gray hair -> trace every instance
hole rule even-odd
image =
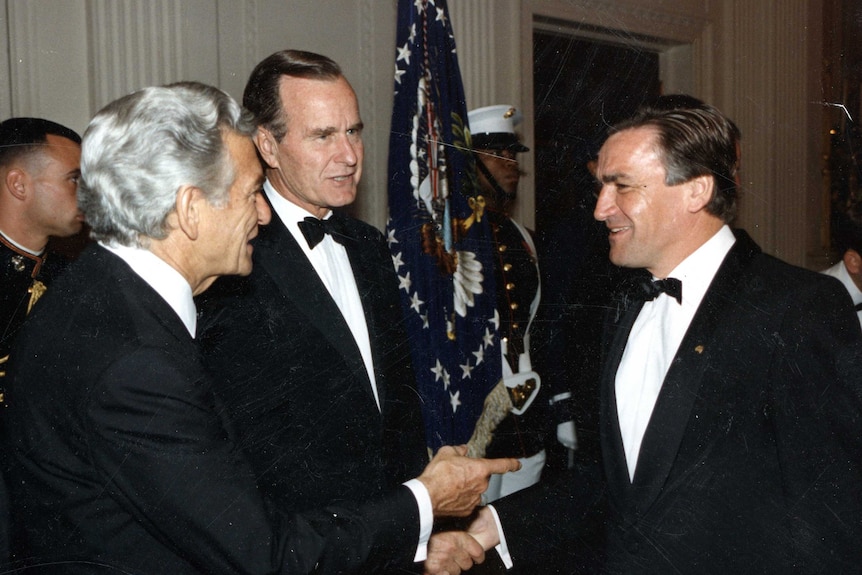
[[[146,247],[149,238],[164,239],[168,234],[166,219],[174,209],[178,190],[185,185],[193,185],[201,189],[210,204],[221,205],[227,202],[234,173],[223,138],[226,129],[250,137],[256,129],[250,114],[244,111],[229,95],[214,87],[195,82],[181,82],[166,86],[145,88],[116,100],[105,107],[92,119],[83,137],[78,204],[85,214],[93,239],[125,245]]]

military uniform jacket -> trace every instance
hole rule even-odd
[[[530,340],[530,327],[540,301],[540,278],[535,249],[527,231],[501,212],[489,210],[486,213],[491,225],[494,242],[495,266],[495,282],[497,294],[497,308],[500,315],[500,337],[506,340],[508,351],[506,361],[514,374],[519,372],[519,354],[524,353],[529,361],[531,357]],[[548,419],[547,401],[553,394],[545,386],[553,383],[543,381],[539,394],[525,413],[519,416],[510,413],[497,427],[485,453],[486,457],[530,457],[543,449],[544,437],[552,426]]]
[[[57,254],[46,254],[35,256],[16,247],[0,234],[0,390],[3,386],[2,378],[5,368],[5,362],[15,335],[23,323],[31,307],[53,280],[66,267],[67,261]]]

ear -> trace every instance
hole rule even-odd
[[[179,190],[177,194],[175,208],[175,214],[177,227],[192,241],[196,240],[200,232],[200,227],[203,215],[202,213],[203,205],[201,204],[207,201],[199,188],[189,185],[183,185]]]
[[[259,126],[253,138],[254,143],[257,148],[260,155],[270,168],[277,168],[278,164],[277,151],[278,143],[270,131],[263,127]]]
[[[6,173],[5,180],[5,186],[16,199],[23,201],[27,199],[27,191],[30,186],[30,178],[28,173],[19,168],[13,168]]]
[[[855,249],[849,249],[845,251],[842,259],[850,275],[857,277],[862,273],[862,257]]]
[[[688,187],[687,197],[688,203],[688,212],[695,213],[704,209],[712,199],[714,191],[714,178],[709,175],[703,175],[695,178],[685,183]]]

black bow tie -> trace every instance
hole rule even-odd
[[[334,217],[324,220],[309,216],[302,221],[298,222],[299,228],[308,243],[309,247],[312,249],[323,240],[325,234],[330,234],[335,241],[343,244],[346,237],[343,232],[339,223]]]
[[[668,278],[657,280],[645,280],[638,283],[642,291],[641,297],[646,301],[652,301],[661,293],[665,293],[669,296],[675,298],[681,305],[682,291],[682,284],[680,280],[675,278]]]
[[[858,313],[858,311],[862,311],[862,303],[860,303],[855,305],[855,309]]]

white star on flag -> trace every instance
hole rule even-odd
[[[469,361],[465,364],[460,365],[460,366],[462,370],[462,379],[467,379],[472,377],[471,372],[473,368],[474,367],[470,365]]]
[[[477,358],[476,365],[477,366],[483,362],[484,360],[484,348],[480,347],[478,351],[472,352],[475,357]]]
[[[493,345],[494,338],[494,334],[486,327],[485,333],[483,337],[483,341],[484,347],[489,347]]]
[[[403,48],[397,48],[398,52],[398,57],[397,55],[396,61],[404,60],[408,66],[410,63],[410,58],[412,55],[409,44],[405,44]]]
[[[455,394],[450,393],[450,401],[452,408],[454,414],[457,410],[457,409],[461,404],[459,397],[460,395],[460,390],[453,393]]]
[[[401,269],[399,268],[405,265],[402,258],[402,254],[403,253],[399,252],[393,256],[392,255],[393,265],[395,267],[395,271],[397,272]]]
[[[441,379],[444,369],[438,357],[436,361],[436,366],[430,369],[431,372],[435,374],[435,381],[439,381]]]
[[[408,271],[405,276],[399,276],[399,289],[404,289],[408,294],[412,283],[410,279],[410,272]]]
[[[386,240],[388,245],[391,247],[394,244],[399,243],[398,239],[395,236],[395,230],[391,228],[388,232]]]
[[[411,301],[410,306],[417,314],[420,313],[420,306],[425,303],[424,301],[419,299],[418,293],[414,293],[411,297]]]

